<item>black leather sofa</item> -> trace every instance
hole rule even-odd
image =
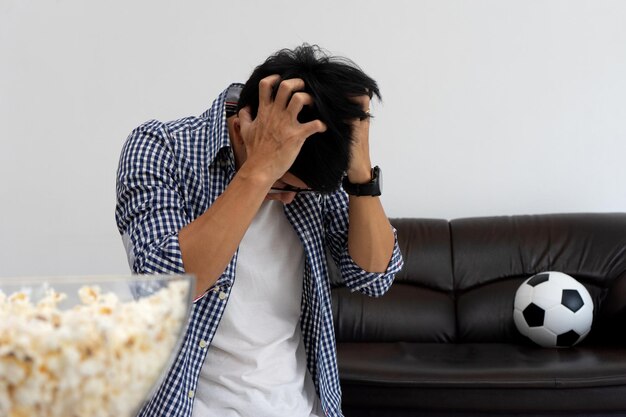
[[[386,296],[370,298],[341,287],[333,287],[333,303],[344,414],[348,416],[479,415],[529,415],[557,413],[568,415],[626,415],[626,213],[588,213],[470,218],[451,220],[406,218],[390,220],[397,229],[405,264]],[[514,294],[524,279],[547,270],[562,271],[575,277],[589,290],[595,304],[593,330],[583,342],[573,348],[547,349],[536,346],[517,332],[513,320]],[[332,282],[338,283],[336,269],[331,271]]]

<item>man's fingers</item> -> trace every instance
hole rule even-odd
[[[295,128],[298,136],[306,138],[314,134],[326,131],[327,127],[321,120],[315,120],[302,124],[298,123],[297,117],[304,107],[312,105],[314,101],[313,97],[309,94],[302,91],[306,85],[302,79],[296,78],[281,81],[278,87],[277,93],[273,103],[271,97],[273,89],[280,78],[277,74],[263,78],[259,83],[259,115],[262,107],[273,107],[272,113],[266,113],[280,125],[282,124],[282,129],[290,127]],[[242,130],[246,130],[249,125],[253,123],[250,110],[247,106],[239,111],[239,116]],[[274,110],[278,110],[277,114]],[[279,115],[283,112],[283,116]],[[287,115],[287,119],[283,118]]]
[[[371,99],[369,95],[359,95],[361,96],[356,96],[352,98],[352,100],[358,103],[365,104],[369,104],[371,100]]]
[[[292,79],[284,80],[280,83],[275,100],[276,105],[281,106],[278,108],[286,108],[290,100],[294,93],[303,90],[305,86],[304,80],[297,78]]]
[[[367,95],[362,95],[360,96],[356,96],[349,98],[355,103],[360,104],[363,110],[365,111],[369,110],[370,106],[371,98]]]
[[[260,106],[266,105],[270,104],[272,100],[271,98],[273,87],[280,79],[280,77],[277,73],[264,78],[259,82],[259,102]]]
[[[295,92],[291,98],[287,107],[287,111],[291,113],[295,118],[300,112],[304,106],[313,104],[313,100],[312,96],[307,93],[301,92]]]
[[[316,133],[320,133],[326,131],[327,127],[323,122],[318,119],[302,124],[302,125],[305,135],[307,138]]]

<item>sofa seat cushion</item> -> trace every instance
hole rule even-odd
[[[417,409],[466,410],[486,408],[494,411],[511,410],[582,410],[586,408],[596,410],[626,408],[626,350],[622,347],[599,346],[589,347],[584,346],[566,349],[547,349],[526,345],[486,343],[474,344],[432,343],[342,343],[338,344],[338,358],[341,382],[344,393],[344,404],[375,407],[393,404],[398,407],[413,407]],[[598,397],[598,389],[602,390],[602,396]],[[596,404],[601,397],[603,404]]]

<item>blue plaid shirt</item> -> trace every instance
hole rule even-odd
[[[205,212],[227,186],[235,174],[235,163],[230,143],[226,118],[226,106],[236,102],[242,85],[234,83],[216,99],[211,108],[199,117],[190,117],[166,123],[149,121],[134,130],[124,144],[118,170],[116,220],[125,245],[132,270],[139,274],[185,273],[178,240],[178,231]],[[303,244],[306,256],[303,293],[300,319],[308,366],[326,416],[341,416],[341,393],[337,368],[335,340],[331,306],[330,285],[325,253],[327,248],[340,269],[343,283],[348,287],[371,296],[379,296],[385,293],[403,264],[397,241],[386,273],[368,273],[356,265],[347,252],[348,196],[341,190],[330,195],[304,194],[297,196],[291,204],[285,206],[285,213]],[[175,360],[161,385],[140,411],[141,417],[190,417],[198,378],[209,347],[224,311],[235,277],[236,254],[216,283],[193,306],[187,333]]]

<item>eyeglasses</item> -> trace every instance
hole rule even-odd
[[[319,191],[309,188],[302,188],[291,186],[286,184],[284,187],[272,187],[269,192],[270,194],[287,192],[291,192],[303,194],[312,193],[319,193]]]

